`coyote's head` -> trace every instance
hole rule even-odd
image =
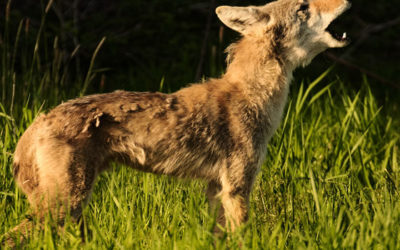
[[[328,48],[343,47],[349,43],[345,32],[340,36],[334,35],[327,30],[329,24],[347,9],[351,6],[347,0],[278,0],[262,6],[234,7],[226,6],[221,6],[216,9],[217,15],[224,24],[236,31],[240,32],[244,37],[255,38],[255,41],[269,40],[270,42],[266,49],[268,49],[286,63],[290,65],[294,68],[301,65],[307,65],[315,56]]]

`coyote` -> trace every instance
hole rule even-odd
[[[202,83],[194,84],[171,94],[158,93],[117,91],[111,93],[91,95],[69,101],[38,117],[20,138],[14,156],[13,171],[16,181],[29,200],[35,216],[42,218],[48,213],[56,213],[61,222],[67,213],[78,221],[82,212],[82,206],[88,201],[96,177],[104,170],[108,169],[110,161],[118,162],[142,171],[185,178],[198,178],[208,182],[207,195],[212,207],[220,201],[218,222],[232,232],[246,220],[252,185],[265,157],[267,143],[279,125],[288,95],[289,86],[295,67],[308,65],[315,56],[328,48],[343,47],[349,43],[345,33],[341,36],[332,35],[327,29],[330,23],[351,6],[346,0],[278,0],[262,6],[237,7],[221,6],[216,9],[216,14],[225,25],[241,34],[242,38],[227,48],[227,71],[220,79],[210,79]],[[12,230],[26,236],[32,228],[32,222],[26,220]]]

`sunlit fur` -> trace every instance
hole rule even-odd
[[[249,196],[255,178],[265,156],[267,143],[279,125],[286,101],[292,72],[296,67],[308,64],[317,54],[330,47],[341,47],[346,44],[333,38],[325,30],[329,23],[349,7],[346,0],[311,0],[306,11],[301,8],[308,2],[301,0],[280,0],[263,6],[235,7],[221,6],[215,11],[223,23],[242,34],[242,39],[228,48],[228,63],[226,72],[220,79],[211,79],[203,83],[195,84],[171,94],[117,91],[112,93],[87,96],[69,101],[38,117],[22,136],[17,146],[14,157],[14,173],[16,181],[31,203],[34,215],[42,218],[49,212],[57,215],[61,223],[67,212],[76,220],[81,216],[82,206],[89,198],[96,177],[104,170],[108,168],[111,161],[119,162],[138,170],[186,178],[197,178],[205,180],[208,184],[207,195],[213,208],[219,199],[222,204],[217,221],[224,225],[227,221],[232,231],[247,219]],[[28,233],[31,226],[30,221],[25,221],[12,232]]]

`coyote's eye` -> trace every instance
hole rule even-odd
[[[302,11],[303,12],[308,10],[309,8],[309,3],[307,2],[303,2],[300,6],[299,11]]]

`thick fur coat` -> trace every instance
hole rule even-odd
[[[221,6],[215,11],[223,23],[242,34],[242,39],[228,48],[228,64],[226,72],[220,79],[211,79],[203,83],[195,84],[171,94],[118,91],[112,93],[93,95],[71,100],[38,117],[20,139],[14,157],[14,173],[16,181],[29,200],[36,216],[42,217],[56,207],[61,208],[57,213],[61,222],[67,212],[78,220],[82,211],[82,206],[89,198],[96,176],[109,167],[111,161],[120,162],[142,171],[187,178],[199,178],[208,182],[207,196],[213,205],[218,198],[222,204],[219,214],[219,223],[229,223],[229,229],[233,230],[246,220],[250,190],[264,159],[267,143],[279,125],[287,98],[292,72],[296,67],[308,64],[317,54],[328,48],[346,46],[346,37],[336,38],[326,31],[327,26],[350,6],[346,0],[280,0],[261,6],[237,7]],[[13,231],[18,231],[22,226],[29,228],[29,223],[25,222]]]

